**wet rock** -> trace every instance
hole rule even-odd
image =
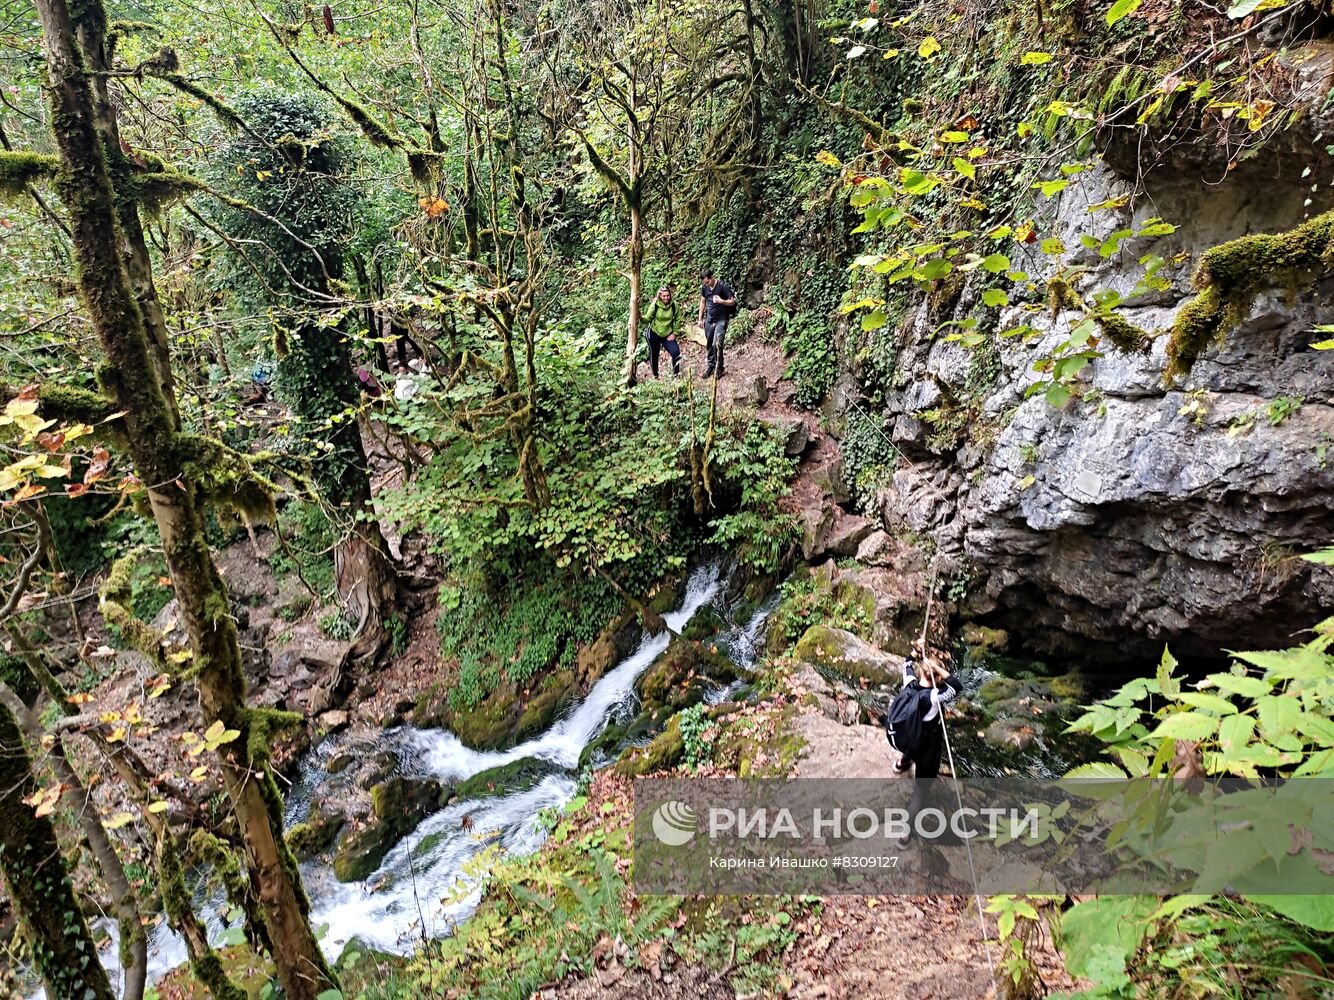
[[[453,791],[455,798],[462,800],[484,798],[528,790],[557,769],[552,763],[537,758],[528,757],[480,772],[456,785]]]
[[[681,757],[684,751],[684,743],[679,724],[679,717],[674,716],[663,731],[646,746],[633,749],[627,752],[615,766],[614,770],[616,774],[626,776],[640,776],[662,770],[675,764]]]
[[[369,790],[375,785],[387,779],[398,766],[398,758],[394,753],[387,751],[382,751],[372,756],[364,774],[361,776],[359,784],[364,789]]]
[[[901,677],[903,659],[866,642],[848,630],[819,625],[809,627],[795,648],[794,655],[797,660],[823,668],[840,676],[880,685],[887,684]]]
[[[326,770],[329,775],[336,775],[347,769],[356,761],[356,756],[351,752],[347,751],[343,751],[336,754],[330,758],[326,766]]]
[[[851,557],[858,551],[860,545],[875,529],[874,524],[865,518],[855,515],[845,515],[836,520],[827,534],[824,543],[827,551],[835,557]]]
[[[577,680],[573,671],[564,670],[548,676],[539,692],[528,698],[519,717],[515,733],[516,742],[545,731],[552,724],[559,713],[571,703],[576,692]]]
[[[450,789],[433,780],[417,780],[398,777],[379,783],[371,788],[372,816],[362,827],[344,835],[335,849],[333,868],[336,878],[341,882],[362,881],[375,870],[395,844],[414,829],[423,819],[443,806],[450,795]]]
[[[639,640],[642,629],[637,617],[632,610],[626,610],[601,632],[593,642],[579,648],[575,660],[575,669],[581,684],[587,690],[609,669],[631,652]],[[664,594],[674,594],[673,588],[664,588]],[[652,608],[660,613],[670,609],[671,603],[666,609]]]
[[[285,837],[289,847],[299,860],[306,860],[326,850],[334,841],[345,820],[342,815],[328,800],[317,800],[311,804],[307,820],[294,825],[286,831]]]
[[[334,733],[346,727],[349,723],[349,713],[344,710],[331,710],[323,713],[317,718],[317,725],[327,733]]]
[[[587,767],[599,765],[616,756],[623,744],[627,742],[627,726],[619,724],[611,724],[596,738],[585,747],[579,758],[578,767],[581,771]]]
[[[780,416],[766,418],[766,422],[773,426],[784,445],[785,454],[791,457],[797,457],[804,453],[810,441],[809,429],[804,421],[797,417],[786,417]]]
[[[1036,736],[1036,730],[1033,725],[1021,719],[1013,718],[993,720],[984,731],[983,735],[987,742],[999,748],[1020,751],[1027,749],[1033,742]]]
[[[803,508],[799,515],[801,534],[800,548],[804,560],[811,561],[825,553],[828,533],[834,521],[835,513],[831,507],[820,506]]]
[[[765,376],[759,375],[743,379],[740,383],[733,386],[731,396],[733,403],[737,405],[755,408],[762,406],[766,403],[769,397],[769,388]]]
[[[843,462],[841,458],[835,458],[820,468],[815,470],[812,476],[813,480],[835,504],[841,505],[851,503],[852,495],[846,480]]]
[[[635,685],[645,706],[665,705],[678,710],[702,699],[708,684],[697,672],[705,658],[698,643],[688,640],[673,640],[665,651],[640,677]]]

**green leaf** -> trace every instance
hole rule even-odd
[[[1256,705],[1261,726],[1271,738],[1283,733],[1296,731],[1301,722],[1302,712],[1299,700],[1293,696],[1274,696],[1270,695],[1256,699]]]
[[[1235,715],[1238,711],[1236,706],[1230,701],[1216,695],[1199,692],[1184,692],[1178,695],[1178,700],[1184,703],[1216,715],[1225,716]]]
[[[1070,180],[1060,179],[1039,181],[1033,183],[1032,187],[1039,190],[1045,197],[1051,197],[1065,189],[1070,184]]]
[[[1252,699],[1267,695],[1271,689],[1271,685],[1262,679],[1244,675],[1219,673],[1208,675],[1207,680],[1211,681],[1217,688]]]
[[[1051,53],[1030,50],[1024,53],[1020,60],[1021,65],[1041,65],[1051,61],[1053,57]]]
[[[1286,917],[1309,928],[1325,932],[1334,932],[1334,895],[1323,894],[1321,895],[1246,895],[1246,899],[1271,908]]]
[[[1190,741],[1200,741],[1213,736],[1218,731],[1220,719],[1195,712],[1182,712],[1166,717],[1150,735],[1150,739],[1174,739]]]
[[[940,141],[944,143],[953,144],[957,144],[967,142],[970,137],[969,132],[953,130],[944,132],[940,136]]]
[[[999,273],[1008,270],[1010,266],[1010,259],[1004,254],[996,253],[988,256],[983,259],[981,265],[983,269],[990,273]],[[1334,553],[1333,549],[1329,552]]]
[[[957,172],[971,180],[976,180],[976,170],[974,165],[969,161],[963,158],[955,157],[952,161],[953,167]]]
[[[982,295],[982,300],[985,306],[993,308],[1009,304],[1009,298],[1005,291],[998,289],[986,289]]]
[[[1065,386],[1059,383],[1053,383],[1046,389],[1045,396],[1048,403],[1052,406],[1059,409],[1067,403],[1071,396],[1070,390]]]
[[[1330,350],[1334,349],[1334,339],[1327,339],[1308,345],[1315,350]]]
[[[1241,1],[1231,6],[1227,11],[1227,17],[1234,20],[1245,18],[1265,4],[1267,0],[1239,0]]]
[[[1065,773],[1064,778],[1124,779],[1128,775],[1115,765],[1105,761],[1103,762],[1094,762],[1078,766]]]
[[[1254,732],[1255,726],[1255,721],[1252,717],[1245,715],[1233,715],[1222,720],[1219,725],[1219,739],[1225,752],[1231,753],[1239,751],[1246,746]]]
[[[1334,565],[1334,548],[1329,548],[1305,554],[1301,557],[1306,561],[1320,565]],[[1334,344],[1334,340],[1329,343]]]
[[[1141,4],[1142,0],[1116,0],[1108,11],[1106,17],[1106,23],[1110,26],[1137,10]]]
[[[1180,692],[1179,681],[1172,675],[1178,663],[1169,649],[1165,647],[1158,666],[1156,674],[1160,692],[1164,697],[1175,698]]]

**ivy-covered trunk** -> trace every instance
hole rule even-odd
[[[42,26],[52,110],[52,126],[62,166],[60,192],[69,212],[80,292],[107,358],[101,376],[123,412],[129,449],[156,521],[184,623],[190,636],[201,711],[205,726],[217,721],[239,733],[239,738],[220,747],[219,764],[253,872],[259,883],[278,976],[289,1000],[312,1000],[335,983],[308,923],[308,908],[295,862],[282,839],[282,802],[267,765],[270,717],[247,709],[240,649],[225,587],[206,542],[200,477],[219,471],[203,465],[216,450],[182,432],[173,408],[163,391],[145,321],[117,247],[119,231],[115,192],[94,121],[94,103],[66,0],[35,0]]]
[[[640,314],[642,299],[643,238],[642,223],[642,211],[637,199],[630,204],[629,273],[630,283],[629,306],[629,316],[626,351],[626,385],[633,387],[636,383],[636,361]]]
[[[114,994],[100,962],[85,919],[80,911],[50,819],[37,816],[33,807],[21,801],[36,790],[31,771],[31,759],[17,722],[7,706],[0,702],[0,866],[9,897],[29,937],[35,965],[52,1000],[113,1000]]]
[[[277,387],[298,417],[298,428],[329,447],[314,454],[313,466],[316,488],[344,525],[341,540],[334,552],[336,588],[349,615],[372,637],[383,633],[382,623],[397,598],[396,575],[371,504],[368,462],[358,422],[346,416],[361,403],[352,373],[352,361],[346,340],[339,330],[319,327],[297,330],[289,337],[287,352],[278,360]]]

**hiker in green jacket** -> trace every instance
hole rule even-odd
[[[671,289],[665,285],[660,287],[655,298],[641,316],[642,320],[648,327],[648,338],[649,365],[653,378],[659,378],[659,356],[664,347],[672,359],[673,374],[680,376],[680,351],[676,336],[681,328],[681,317],[678,304],[674,300]]]

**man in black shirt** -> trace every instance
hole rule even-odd
[[[705,269],[700,275],[702,282],[699,319],[705,330],[707,354],[707,366],[703,374],[705,378],[713,376],[720,377],[724,376],[723,351],[727,325],[735,310],[736,302],[733,290],[725,283],[716,278],[711,270]]]

